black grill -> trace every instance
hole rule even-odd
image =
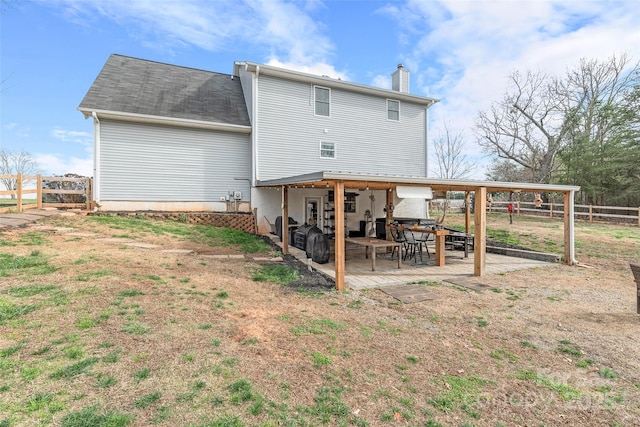
[[[305,251],[307,258],[311,258],[315,262],[322,264],[328,262],[330,251],[328,238],[318,227],[306,224],[300,227],[294,232],[293,241],[293,245],[297,248]]]

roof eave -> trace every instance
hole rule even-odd
[[[330,87],[340,88],[351,91],[376,96],[383,96],[408,102],[424,105],[428,108],[441,100],[387,89],[378,88],[328,77],[315,75],[287,69],[261,64],[250,62],[236,62],[234,65],[234,74],[239,75],[241,67],[246,67],[247,71],[300,82],[320,85]]]
[[[311,184],[320,182],[341,181],[354,184],[359,183],[385,183],[390,188],[398,185],[429,186],[436,190],[463,191],[472,191],[477,188],[483,187],[492,192],[522,191],[535,192],[557,192],[580,191],[580,186],[531,183],[506,182],[490,181],[445,179],[409,176],[362,174],[325,171],[256,182],[258,187],[266,187]]]
[[[84,114],[85,118],[91,117],[96,112],[98,119],[102,119],[161,125],[223,131],[250,134],[253,127],[246,125],[239,125],[190,119],[179,118],[149,115],[114,111],[78,107],[78,110]]]

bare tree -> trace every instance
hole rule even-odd
[[[21,172],[24,175],[35,175],[40,173],[39,163],[26,151],[22,151],[12,152],[4,149],[0,149],[0,174],[16,175]],[[0,182],[2,182],[7,190],[17,190],[17,177],[9,177],[7,178],[0,178]],[[15,195],[11,195],[11,199],[15,199]]]
[[[561,147],[567,128],[562,109],[550,84],[550,80],[545,74],[529,72],[524,76],[516,72],[509,77],[513,88],[511,92],[506,94],[502,101],[493,104],[488,112],[480,112],[476,127],[479,133],[478,142],[487,152],[503,159],[507,159],[530,171],[532,179],[536,182],[547,182],[555,165],[555,157]]]
[[[516,71],[508,77],[512,87],[504,96],[502,101],[494,103],[488,111],[480,112],[476,125],[479,134],[478,143],[489,153],[517,164],[530,172],[528,176],[535,182],[549,182],[558,165],[557,155],[564,147],[581,138],[601,139],[606,136],[609,128],[599,111],[603,105],[612,105],[618,102],[631,85],[637,84],[637,65],[629,71],[629,59],[625,54],[618,58],[614,57],[604,61],[582,60],[580,64],[561,78],[528,71],[525,76]]]
[[[463,151],[464,145],[464,135],[463,131],[452,131],[446,121],[444,123],[444,133],[433,141],[434,152],[438,165],[438,177],[448,179],[461,179],[469,177],[477,165],[477,162],[469,161],[466,155]],[[449,194],[442,203],[442,216],[436,221],[440,223],[444,222],[447,211],[450,205]]]
[[[495,158],[489,166],[486,172],[486,179],[493,181],[512,182],[528,182],[532,181],[529,171],[516,163],[507,159],[503,159]]]
[[[476,167],[477,163],[468,160],[467,156],[463,153],[464,143],[464,135],[463,131],[453,132],[445,121],[444,124],[444,133],[434,140],[433,144],[435,156],[438,164],[438,177],[448,179],[459,179],[468,178]]]

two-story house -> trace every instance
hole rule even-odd
[[[368,175],[426,177],[428,157],[428,109],[438,100],[409,94],[409,72],[400,64],[392,75],[392,91],[331,78],[248,62],[235,62],[232,76],[117,55],[111,55],[79,106],[85,117],[93,117],[95,126],[95,197],[97,205],[104,210],[256,210],[261,231],[267,230],[267,221],[281,214],[281,196],[268,183],[278,179],[326,171]],[[291,188],[289,195],[289,215],[299,222],[313,222],[329,233],[334,227],[333,218],[325,212],[332,202],[331,188]],[[363,221],[385,216],[385,191],[365,188],[347,188],[346,227],[351,230],[360,231]],[[427,217],[426,194],[412,200],[394,192],[396,216]]]
[[[378,218],[385,223],[399,217],[426,218],[431,191],[457,190],[475,194],[474,275],[482,276],[485,267],[486,201],[488,192],[560,192],[564,194],[565,241],[564,260],[574,264],[573,195],[580,187],[555,185],[428,178],[428,110],[438,100],[409,94],[409,71],[398,65],[392,76],[392,91],[250,62],[236,62],[231,75],[182,67],[112,54],[77,109],[94,120],[95,148],[94,195],[96,206],[103,210],[226,211],[254,211],[260,233],[268,231],[270,222],[280,215],[283,219],[281,230],[287,230],[287,219],[318,225],[326,234],[335,234],[335,274],[337,289],[344,289],[345,237],[352,232],[363,232],[368,236]],[[466,227],[469,232],[471,217],[467,209]],[[283,239],[283,252],[287,252],[287,239]]]

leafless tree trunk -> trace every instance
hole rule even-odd
[[[435,155],[438,165],[438,177],[448,179],[463,179],[469,177],[477,165],[477,162],[468,161],[466,154],[463,153],[464,143],[464,135],[463,131],[453,132],[445,120],[444,125],[444,133],[434,140],[433,146]],[[440,223],[444,222],[450,203],[448,196],[442,205],[442,216],[436,221]]]
[[[450,128],[445,120],[444,125],[445,132],[433,141],[435,155],[438,165],[438,177],[448,179],[459,179],[468,178],[477,165],[477,162],[468,161],[466,154],[463,153],[464,143],[464,135],[463,131],[454,132]]]

